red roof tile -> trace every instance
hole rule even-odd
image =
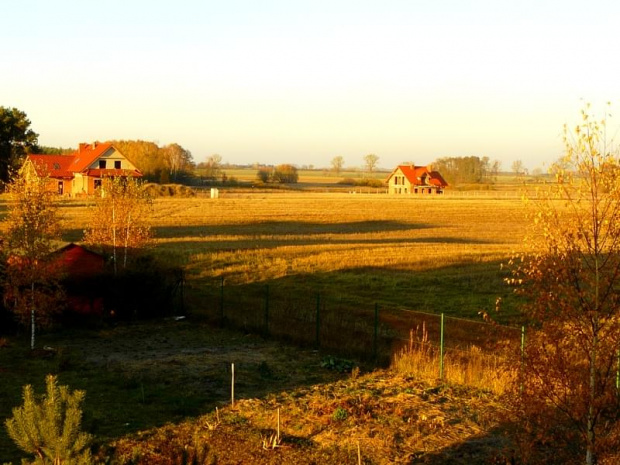
[[[78,150],[72,154],[74,161],[69,167],[72,172],[81,172],[88,168],[95,160],[101,156],[113,146],[109,143],[99,143],[87,144],[81,143]]]
[[[73,178],[73,173],[69,168],[69,167],[73,161],[73,156],[69,155],[44,155],[32,154],[27,157],[34,165],[38,175],[48,175],[52,177],[63,178]]]

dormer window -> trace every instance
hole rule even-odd
[[[117,169],[121,169],[121,160],[115,160],[114,163],[114,168]]]
[[[105,169],[106,167],[106,160],[99,160],[99,168],[101,169]]]

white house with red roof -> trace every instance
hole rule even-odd
[[[389,176],[387,179],[389,194],[439,194],[443,193],[443,189],[449,185],[447,183],[438,171],[434,171],[431,166],[399,165]]]
[[[47,175],[51,180],[50,188],[62,195],[78,196],[94,194],[96,189],[101,186],[102,178],[107,177],[141,177],[142,173],[119,151],[110,143],[93,142],[92,144],[80,143],[77,151],[68,155],[52,155],[34,154],[28,155],[25,163],[31,163],[39,176]]]

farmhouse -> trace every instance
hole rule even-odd
[[[101,186],[102,178],[107,177],[141,177],[142,173],[121,153],[110,143],[93,142],[92,144],[80,143],[77,151],[68,155],[48,155],[34,154],[28,155],[24,164],[25,168],[29,164],[35,168],[35,172],[40,176],[48,175],[50,179],[50,189],[61,195],[66,195],[74,197],[94,194],[96,189]]]
[[[389,194],[441,194],[448,185],[439,172],[433,171],[431,166],[399,165],[389,176],[387,180]]]

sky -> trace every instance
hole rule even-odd
[[[439,157],[475,155],[501,161],[505,171],[518,159],[530,169],[545,168],[563,154],[563,124],[575,125],[586,102],[592,103],[592,112],[604,114],[609,101],[612,115],[620,103],[620,1],[496,0],[305,0],[182,0],[170,1],[148,0],[23,0],[2,2],[0,13],[0,106],[18,108],[27,114],[42,146],[69,147],[96,140],[143,139],[163,145],[176,142],[191,151],[197,163],[216,153],[227,163],[289,163],[327,167],[335,156],[342,156],[346,166],[363,166],[365,154],[377,154],[380,167],[391,168],[404,161],[427,165]],[[620,119],[611,122],[620,128]]]

